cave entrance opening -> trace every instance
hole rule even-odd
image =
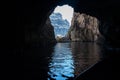
[[[73,15],[74,10],[71,6],[67,5],[63,5],[61,6],[57,6],[54,10],[52,14],[51,14],[49,18],[50,18],[51,23],[54,28],[55,38],[58,39],[58,38],[61,39],[62,37],[62,39],[66,37],[69,29],[71,25],[71,22]]]
[[[56,79],[65,80],[69,78],[71,79],[77,76],[82,72],[88,68],[92,65],[93,65],[98,61],[99,61],[101,57],[102,56],[97,53],[101,53],[101,49],[97,44],[93,43],[90,43],[96,41],[98,38],[99,32],[98,28],[99,26],[99,22],[97,18],[84,13],[80,13],[75,11],[74,10],[71,6],[67,5],[62,5],[64,6],[57,6],[53,12],[49,17],[52,25],[54,29],[55,37],[58,42],[61,42],[68,41],[69,38],[71,42],[63,43],[57,43],[54,47],[54,51],[52,54],[51,59],[49,65],[49,73],[48,71],[49,78],[47,79]],[[79,66],[80,68],[76,67]],[[78,59],[82,58],[81,59],[81,60]],[[81,64],[78,64],[79,63]]]

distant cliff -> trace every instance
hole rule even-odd
[[[99,20],[98,22],[97,18],[84,14],[76,13],[74,13],[73,18],[71,24],[71,26],[68,32],[67,37],[72,41],[96,41],[99,37],[100,36],[99,29],[98,30],[99,26]]]

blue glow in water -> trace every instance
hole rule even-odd
[[[58,43],[54,46],[54,50],[49,58],[49,62],[48,67],[49,69],[47,73],[48,73],[48,80],[72,80],[81,73],[85,70],[87,69],[92,65],[97,63],[102,57],[101,50],[100,46],[99,46],[95,43],[91,43],[75,42],[69,42],[71,43],[67,42],[69,43]]]
[[[71,51],[67,46],[70,45],[68,43],[64,44],[59,43],[55,46],[54,53],[53,52],[52,57],[51,61],[49,65],[49,69],[50,69],[48,73],[52,79],[59,80],[66,80],[70,77],[74,77],[74,68],[73,59]]]

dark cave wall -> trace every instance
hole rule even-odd
[[[17,3],[16,8],[17,16],[16,14],[17,18],[16,33],[15,37],[16,35],[16,41],[15,46],[29,46],[27,45],[32,46],[36,46],[34,45],[40,46],[38,45],[42,46],[44,45],[45,47],[45,44],[50,44],[55,42],[53,41],[55,41],[53,37],[54,35],[54,31],[51,30],[53,30],[51,26],[50,28],[51,25],[47,25],[49,24],[48,21],[49,16],[52,11],[53,10],[51,10],[53,6],[50,5],[55,4],[55,2],[53,1],[46,2],[46,0],[42,1],[44,0],[39,1],[37,0],[32,1],[26,0],[22,1],[24,0],[18,0]],[[50,39],[53,38],[53,40]]]
[[[36,29],[33,29],[33,27],[36,27],[33,25],[28,26],[25,32],[25,43],[27,44],[31,44],[32,45],[33,43],[34,47],[36,45],[40,46],[39,45],[45,46],[49,44],[53,44],[56,43],[55,37],[53,36],[55,36],[54,33],[54,29],[52,25],[51,24],[49,17],[48,17],[46,21],[41,29],[38,28],[41,26],[36,26],[38,29],[34,30]]]
[[[17,3],[16,10],[17,8],[17,18],[16,35],[16,45],[20,46],[24,46],[27,43],[25,38],[27,37],[26,34],[29,35],[30,38],[32,34],[34,37],[28,41],[31,42],[28,44],[32,44],[36,43],[36,39],[38,44],[39,42],[41,46],[42,44],[43,46],[43,41],[47,42],[45,38],[40,38],[40,34],[44,34],[42,30],[47,19],[50,14],[54,9],[57,5],[69,4],[70,6],[74,7],[75,11],[76,12],[85,13],[96,17],[100,20],[101,24],[100,29],[101,34],[105,37],[106,42],[108,42],[108,44],[115,47],[119,47],[120,42],[119,37],[118,33],[119,35],[120,30],[119,26],[120,26],[119,22],[119,18],[120,18],[118,10],[119,10],[119,2],[117,2],[117,0],[106,1],[102,0],[74,0],[76,1],[70,0],[36,0],[32,1],[24,0],[18,0]],[[51,42],[48,38],[47,40],[49,41]],[[45,32],[47,30],[44,30],[44,31]],[[46,29],[48,28],[44,28]]]
[[[44,45],[43,41],[45,41],[45,43],[48,47],[47,42],[47,41],[51,41],[41,38],[40,40],[40,34],[44,33],[43,32],[42,29],[45,28],[44,26],[48,17],[57,5],[69,4],[70,6],[74,7],[76,13],[77,12],[84,13],[97,17],[100,21],[100,27],[99,29],[101,33],[105,38],[109,45],[113,47],[120,47],[120,41],[119,37],[120,31],[120,18],[119,5],[120,3],[118,1],[120,0],[16,0],[16,5],[13,1],[13,3],[9,3],[9,7],[7,4],[7,8],[9,9],[6,15],[9,14],[11,14],[7,16],[12,16],[8,19],[6,18],[7,23],[5,24],[8,24],[3,31],[1,39],[2,39],[1,43],[3,43],[2,49],[4,46],[5,48],[0,52],[3,53],[9,53],[10,56],[6,57],[5,55],[5,59],[3,61],[6,59],[6,60],[5,64],[9,63],[8,64],[5,70],[8,72],[9,76],[8,74],[9,78],[15,78],[15,80],[18,78],[21,78],[21,74],[18,72],[20,72],[25,69],[22,69],[23,61],[23,59],[27,60],[31,65],[31,62],[36,63],[36,61],[41,61],[39,60],[41,57],[42,58],[41,54],[43,54],[45,56],[47,55],[43,53],[45,53],[50,54],[50,51],[47,51],[46,48],[41,51],[42,48],[26,48],[26,44],[30,46],[37,45],[43,47],[42,45]],[[33,58],[35,59],[31,59],[24,56],[27,55],[38,56],[38,57],[39,59]],[[34,76],[29,75],[30,74],[33,74],[36,76],[36,74],[28,72],[28,77],[30,78]],[[30,36],[34,35],[35,39],[25,39],[28,37],[32,37]],[[38,72],[39,72],[38,67],[42,65],[37,65],[37,69],[35,66],[35,71]],[[16,18],[13,20],[12,21],[14,15]],[[25,46],[25,50],[24,50],[20,48],[24,48]],[[47,52],[42,53],[42,51],[46,51]],[[31,69],[30,68],[26,66],[27,69]],[[42,70],[43,72],[40,74],[43,74],[43,76],[44,70]],[[6,7],[6,3],[5,5],[2,7]],[[14,72],[11,74],[12,73],[9,74],[9,72]],[[15,4],[15,6],[14,6],[11,4]],[[11,6],[15,7],[13,8],[11,8]],[[111,53],[114,53],[116,55],[114,51]],[[11,9],[14,9],[12,12]],[[12,22],[10,25],[9,22]],[[38,73],[37,76],[40,76]],[[108,53],[109,54],[111,51],[108,52]],[[118,68],[114,67],[117,69],[120,69]],[[8,1],[4,2],[7,3],[7,2]],[[12,13],[13,15],[13,16],[11,15]],[[15,26],[15,27],[13,26],[14,24]],[[47,31],[45,30],[44,30],[45,32]],[[16,11],[15,13],[13,12]],[[27,50],[28,52],[25,51]],[[45,64],[47,63],[46,61]]]

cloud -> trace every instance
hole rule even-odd
[[[63,19],[67,19],[70,24],[71,24],[72,16],[73,18],[73,13],[74,11],[72,7],[68,5],[65,5],[61,6],[57,6],[54,11],[54,13],[58,13],[58,12],[62,14],[62,17]]]

